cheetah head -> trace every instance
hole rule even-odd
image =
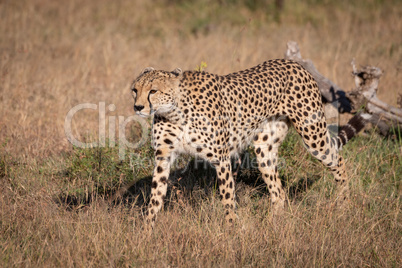
[[[158,114],[164,114],[173,110],[175,106],[175,93],[178,88],[180,79],[182,74],[182,70],[178,68],[171,72],[156,70],[152,67],[148,67],[142,71],[140,75],[133,81],[131,88],[134,101],[134,110],[136,114],[145,117],[155,113]]]

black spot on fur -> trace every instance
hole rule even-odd
[[[165,139],[164,141],[165,143],[170,145],[174,143],[169,139]]]
[[[160,173],[164,172],[163,171],[163,168],[160,166],[157,167],[157,172]]]
[[[167,178],[168,177],[164,176],[160,178],[160,182],[164,184],[168,183],[167,182]]]

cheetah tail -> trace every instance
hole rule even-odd
[[[356,135],[363,129],[366,123],[366,120],[368,115],[359,113],[358,113],[352,117],[348,122],[348,123],[341,127],[340,131],[339,131],[337,139],[338,139],[338,148],[340,148],[344,145]]]

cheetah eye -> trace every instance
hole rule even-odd
[[[154,94],[158,91],[154,89],[153,89],[151,91],[150,89],[150,94]]]
[[[132,91],[137,94],[137,89],[133,88]]]

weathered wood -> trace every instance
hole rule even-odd
[[[391,128],[378,114],[374,114],[367,118],[366,117],[366,121],[370,123],[375,127],[377,128],[381,135],[386,136],[387,136],[390,131],[390,127]]]
[[[353,74],[355,77],[355,82],[356,88],[353,92],[353,95],[359,95],[363,96],[368,105],[367,109],[372,110],[372,113],[376,113],[381,114],[388,119],[397,121],[402,124],[402,109],[394,107],[378,99],[376,95],[378,88],[379,80],[382,75],[382,70],[376,67],[368,66],[363,67],[361,70],[357,70],[354,59],[352,62]]]
[[[377,95],[379,80],[383,72],[378,67],[368,66],[362,67],[359,71],[356,67],[354,59],[351,64],[353,70],[352,74],[354,75],[356,88],[352,92],[348,93],[349,98],[354,101],[355,105],[364,107],[367,112],[374,116],[370,121],[380,129],[381,133],[388,132],[391,126],[402,125],[402,109],[394,107],[378,99]]]

